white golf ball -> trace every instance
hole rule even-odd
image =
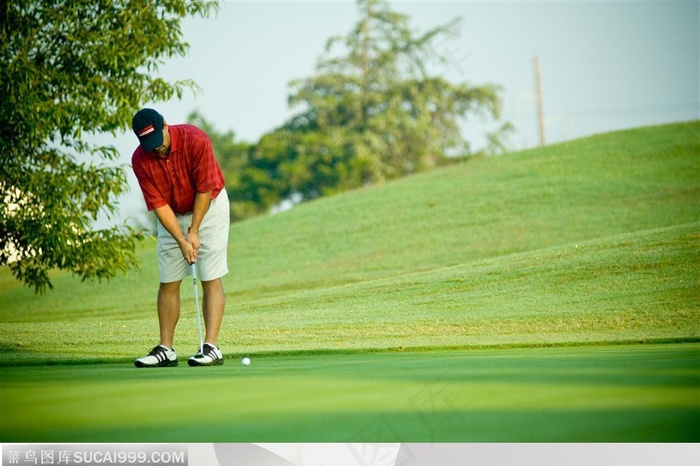
[[[241,362],[242,362],[243,365],[246,366],[250,365],[250,358],[246,357],[244,357]]]

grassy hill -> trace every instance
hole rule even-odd
[[[697,388],[700,381],[700,271],[700,121],[619,132],[468,163],[301,205],[288,212],[232,225],[229,257],[231,272],[225,279],[228,303],[220,344],[229,361],[216,368],[135,369],[131,361],[157,342],[155,302],[158,275],[153,242],[140,247],[141,270],[105,284],[83,283],[67,274],[55,273],[55,290],[40,297],[13,281],[6,270],[0,270],[0,441],[9,442],[531,442],[699,442],[700,410]],[[198,343],[191,282],[185,281],[176,344],[181,360],[190,356]],[[229,360],[243,353],[255,356],[249,368]]]
[[[623,131],[447,167],[400,180],[305,204],[285,213],[232,225],[229,253],[230,274],[225,278],[227,309],[220,344],[229,354],[351,350],[372,351],[390,348],[560,345],[659,340],[697,341],[700,325],[700,121]],[[140,248],[141,271],[101,284],[82,283],[69,275],[55,274],[55,291],[40,296],[12,281],[7,269],[0,271],[0,364],[95,360],[129,360],[157,342],[155,298],[158,277],[155,246],[151,242]],[[184,281],[181,324],[176,335],[177,343],[194,347],[197,341],[191,285]]]

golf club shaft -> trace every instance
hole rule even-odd
[[[195,310],[197,317],[198,327],[199,333],[200,349],[200,353],[203,353],[203,337],[201,319],[199,307],[198,291],[197,280],[196,263],[194,261],[191,265],[194,287],[195,306]]]

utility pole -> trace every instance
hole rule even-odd
[[[537,104],[538,118],[539,140],[540,147],[541,146],[545,145],[544,117],[544,113],[543,109],[542,98],[541,82],[540,73],[540,64],[539,59],[536,55],[534,59],[535,91]]]

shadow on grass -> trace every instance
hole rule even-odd
[[[184,416],[181,422],[156,428],[140,425],[137,421],[130,426],[106,426],[96,429],[90,426],[67,426],[59,431],[24,431],[16,429],[0,432],[2,442],[137,442],[205,442],[209,443],[254,442],[350,442],[354,443],[455,442],[700,442],[700,409],[555,409],[551,410],[501,410],[437,412],[427,417],[408,412],[394,413],[331,413],[321,416],[317,415],[293,417],[261,418],[253,421],[232,419],[202,424],[192,422]]]
[[[0,342],[0,367],[25,367],[68,365],[87,365],[96,364],[133,362],[133,358],[93,357],[87,357],[81,354],[61,354],[36,351],[26,347],[21,344],[12,344],[5,342]]]

